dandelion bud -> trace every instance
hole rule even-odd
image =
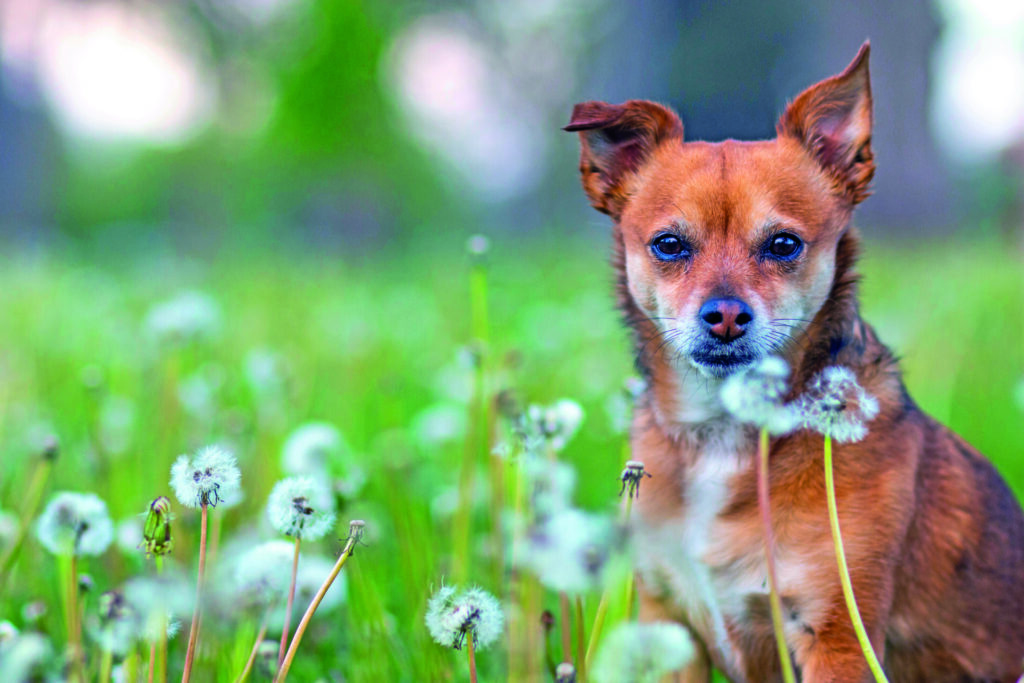
[[[170,499],[165,496],[160,496],[152,501],[149,507],[143,531],[143,540],[141,545],[145,550],[148,557],[165,555],[169,553],[173,546],[171,535]]]
[[[844,366],[831,366],[826,368],[810,382],[805,393],[798,402],[799,417],[806,428],[825,434],[839,442],[853,442],[862,440],[868,433],[866,424],[879,414],[879,402],[860,386],[853,371]]]
[[[267,508],[267,515],[273,527],[278,531],[289,536],[311,540],[319,540],[334,527],[335,519],[333,500],[330,490],[322,483],[311,477],[290,477],[277,483],[270,495]]]
[[[656,622],[647,624],[624,623],[609,634],[603,644],[592,670],[594,679],[599,683],[617,683],[621,681],[658,681],[664,675],[681,669],[694,655],[694,645],[687,631],[679,624]]]
[[[631,460],[626,462],[625,467],[620,476],[622,487],[620,491],[620,497],[624,491],[629,498],[638,498],[640,483],[645,476],[649,478],[653,475],[645,471],[643,462]]]
[[[494,642],[502,634],[504,617],[498,601],[489,593],[479,588],[471,588],[460,592],[451,586],[444,586],[429,600],[425,618],[426,624],[431,635],[438,644],[456,649],[461,648],[467,634],[472,634],[474,647],[479,650],[485,648]]]
[[[737,419],[765,429],[774,434],[784,434],[793,430],[797,425],[797,417],[792,407],[784,404],[783,400],[787,392],[788,365],[781,359],[770,355],[760,361],[747,371],[730,375],[723,384],[720,395],[724,408]]]
[[[106,505],[99,497],[90,493],[60,492],[53,496],[38,520],[36,528],[37,537],[45,548],[52,553],[60,555],[98,555],[105,551],[113,539],[114,533],[113,524],[108,514]]]
[[[54,435],[50,435],[45,438],[42,446],[41,455],[42,459],[46,461],[53,462],[57,460],[59,453],[59,439]]]
[[[223,500],[237,497],[240,492],[240,473],[233,455],[218,446],[209,446],[200,450],[192,460],[186,455],[180,456],[172,466],[170,484],[180,502],[187,507],[215,506]]]
[[[91,575],[86,573],[78,574],[78,590],[83,595],[92,592],[95,587],[95,582]]]
[[[576,679],[576,671],[574,666],[568,662],[562,662],[556,667],[555,674],[556,683],[575,683]]]

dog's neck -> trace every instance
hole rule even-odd
[[[666,347],[652,342],[660,334],[653,322],[641,312],[628,290],[621,239],[617,239],[613,259],[617,274],[617,302],[633,332],[637,368],[648,382],[649,405],[663,431],[673,437],[703,441],[721,433],[742,431],[720,404],[719,393],[722,380],[703,376],[691,366],[680,363]],[[793,395],[799,394],[810,379],[828,365],[847,365],[856,371],[863,363],[866,348],[878,345],[871,330],[861,321],[856,297],[858,277],[854,269],[858,251],[858,238],[852,225],[840,239],[837,246],[834,277],[828,298],[810,323],[781,353],[792,369],[791,390]]]

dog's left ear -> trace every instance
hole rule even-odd
[[[872,117],[872,102],[868,64],[870,44],[867,40],[861,47],[856,57],[842,73],[811,86],[790,103],[777,126],[778,135],[797,139],[838,182],[840,191],[855,205],[869,196],[868,188],[875,169],[871,147]]]

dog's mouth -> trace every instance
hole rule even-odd
[[[725,353],[701,349],[690,354],[690,362],[703,374],[711,377],[722,378],[747,368],[754,364],[759,359],[756,355],[739,350]]]

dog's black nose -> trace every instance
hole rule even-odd
[[[742,336],[745,332],[747,327],[753,320],[753,311],[746,303],[735,297],[711,298],[700,307],[699,316],[704,326],[712,337],[721,342],[728,343]]]

